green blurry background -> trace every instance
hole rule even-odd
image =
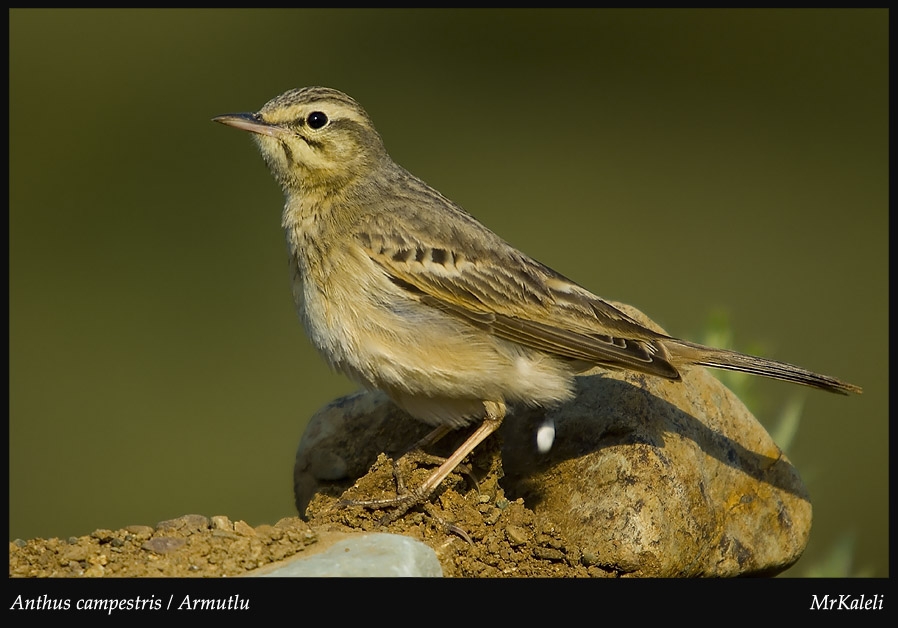
[[[888,213],[888,14],[886,10],[286,10],[11,10],[10,15],[10,427],[9,538],[64,537],[195,513],[222,514],[256,525],[292,515],[293,454],[308,418],[323,404],[355,388],[314,354],[293,311],[280,218],[281,194],[247,135],[210,122],[215,114],[253,110],[288,88],[317,84],[343,89],[366,106],[396,160],[452,198],[515,245],[607,298],[635,304],[676,335],[699,339],[716,313],[726,312],[738,348],[755,350],[865,386],[863,397],[845,398],[768,381],[752,382],[755,412],[769,427],[796,394],[806,405],[789,453],[813,495],[814,525],[808,551],[790,574],[888,575]]]

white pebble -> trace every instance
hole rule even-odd
[[[539,452],[545,454],[550,450],[553,444],[555,436],[555,428],[554,421],[550,418],[546,418],[543,423],[538,429],[536,439]]]

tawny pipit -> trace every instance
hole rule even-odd
[[[785,363],[695,344],[650,330],[574,282],[509,245],[450,200],[392,161],[366,112],[349,96],[330,88],[310,87],[289,91],[271,100],[257,113],[227,114],[213,120],[251,132],[286,197],[283,218],[291,261],[294,299],[311,341],[333,367],[366,386],[381,389],[412,416],[435,427],[434,437],[478,421],[480,427],[418,488],[393,500],[371,501],[367,505],[406,504],[426,498],[469,452],[500,426],[509,401],[545,407],[572,397],[574,374],[596,365],[614,369],[627,369],[678,381],[682,365],[698,365],[746,372],[845,394],[862,392],[859,387]]]

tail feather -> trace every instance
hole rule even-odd
[[[676,362],[684,362],[708,367],[747,373],[804,385],[843,395],[862,392],[862,388],[830,376],[816,373],[795,365],[727,350],[713,348],[676,339],[675,343],[666,343],[671,355]]]

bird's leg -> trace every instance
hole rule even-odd
[[[437,427],[411,446],[406,453],[417,450],[423,450],[424,448],[436,443],[453,429],[446,425],[442,425]]]
[[[434,512],[433,504],[428,503],[424,503],[422,507],[425,513],[429,516],[447,533],[455,534],[472,545],[475,545],[469,534],[462,528],[454,524],[447,522]]]
[[[504,418],[506,409],[504,402],[484,401],[486,414],[482,423],[465,441],[455,452],[453,452],[419,487],[393,498],[370,500],[345,500],[339,503],[343,506],[355,505],[373,509],[395,507],[396,511],[390,514],[386,522],[394,520],[403,514],[411,507],[427,499],[430,495],[448,475],[452,473],[465,457],[473,451],[478,445],[499,428]]]
[[[437,427],[415,443],[402,454],[399,458],[407,458],[427,464],[439,465],[445,462],[445,458],[430,454],[424,451],[425,448],[436,443],[453,429],[448,426],[442,425]],[[397,462],[394,460],[394,476],[398,473]],[[399,477],[396,484],[400,483]]]
[[[425,452],[424,448],[436,443],[454,429],[444,425],[437,427],[411,446],[397,459],[392,460],[392,471],[397,488],[397,495],[403,495],[407,493],[399,461],[404,460],[413,461],[418,464],[438,466],[445,462],[447,458]],[[464,464],[459,464],[455,469],[467,476],[477,488],[478,483],[472,472],[471,466]]]

